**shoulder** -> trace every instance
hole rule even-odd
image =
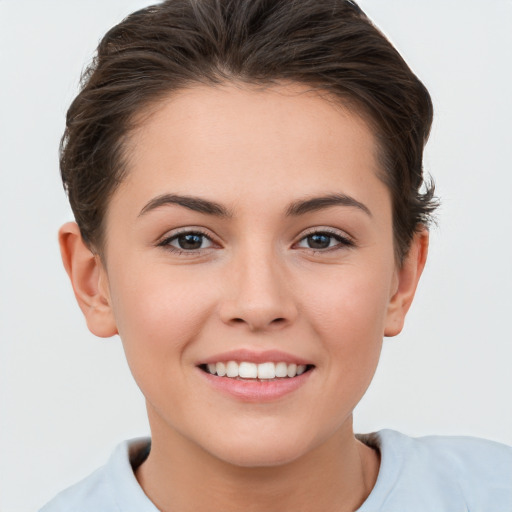
[[[390,503],[403,503],[420,510],[456,510],[478,512],[510,512],[512,508],[512,448],[492,441],[469,437],[433,436],[413,438],[391,430],[384,430],[362,439],[377,446],[381,453],[381,469],[374,491]]]
[[[149,439],[137,439],[119,444],[106,464],[81,481],[58,494],[55,498],[42,508],[39,512],[87,512],[120,511],[157,512],[155,508],[146,496],[136,480],[132,467],[137,465],[137,459],[141,459],[141,454],[147,453],[150,445]]]
[[[61,512],[73,510],[79,512],[87,510],[87,509],[100,511],[105,510],[115,510],[109,495],[105,467],[101,467],[86,478],[61,492],[40,510],[40,512]]]
[[[470,478],[474,475],[479,476],[483,474],[499,478],[500,475],[507,478],[508,484],[512,485],[510,478],[512,474],[512,448],[503,444],[488,440],[472,437],[438,436],[428,436],[413,439],[411,445],[414,451],[427,454],[442,464],[443,463],[454,469],[458,469],[460,473]]]

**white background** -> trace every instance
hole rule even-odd
[[[370,431],[385,427],[398,429],[412,435],[435,434],[459,434],[480,436],[512,444],[512,295],[512,99],[512,0],[361,0],[361,5],[384,30],[430,90],[436,107],[436,120],[426,155],[426,168],[434,175],[443,204],[439,214],[439,227],[433,230],[430,259],[404,332],[398,338],[386,340],[379,370],[355,417],[356,431]],[[0,0],[0,512],[34,511],[57,492],[101,465],[119,440],[148,433],[143,400],[128,371],[118,339],[100,340],[88,333],[60,262],[56,238],[58,226],[71,217],[59,179],[57,153],[66,110],[76,91],[79,75],[103,33],[126,14],[147,3],[141,0],[36,1]]]

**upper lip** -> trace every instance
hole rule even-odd
[[[257,351],[250,349],[238,349],[217,354],[200,361],[198,364],[214,364],[220,362],[236,361],[237,362],[249,362],[258,364],[268,362],[284,362],[288,364],[307,365],[311,365],[312,363],[303,358],[278,350],[271,350]]]

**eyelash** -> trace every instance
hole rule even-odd
[[[325,253],[355,246],[354,241],[348,237],[344,236],[337,232],[325,228],[323,229],[313,229],[302,236],[295,245],[300,243],[309,237],[316,236],[325,236],[335,240],[339,243],[331,247],[317,249],[311,248],[302,248],[315,253]],[[171,242],[178,239],[180,236],[191,235],[199,236],[213,244],[216,244],[209,235],[198,229],[189,230],[185,229],[161,240],[156,246],[163,247],[173,253],[180,255],[184,255],[191,256],[200,254],[205,250],[209,248],[187,249],[178,248],[171,245]]]
[[[336,231],[325,228],[315,228],[310,231],[304,234],[297,243],[297,244],[305,240],[309,237],[316,235],[325,236],[334,239],[339,243],[333,246],[321,249],[305,248],[306,249],[313,252],[313,254],[329,252],[349,248],[355,246],[355,242],[347,236],[345,236]]]
[[[175,247],[171,245],[171,242],[178,239],[181,236],[190,235],[194,235],[202,237],[204,239],[206,239],[213,244],[215,243],[209,235],[199,229],[184,229],[164,239],[157,244],[157,246],[162,247],[169,251],[178,255],[194,256],[202,253],[207,248],[191,249],[184,249]]]

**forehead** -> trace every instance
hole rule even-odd
[[[203,194],[229,197],[234,200],[248,194],[244,199],[292,201],[296,195],[325,193],[337,187],[342,194],[365,196],[368,183],[377,181],[378,169],[375,138],[367,123],[358,115],[325,95],[298,84],[275,86],[264,89],[230,84],[217,87],[197,86],[175,93],[155,104],[140,118],[127,143],[127,177],[120,189],[131,187],[140,200],[166,192]],[[388,200],[385,188],[381,187],[384,202]]]

